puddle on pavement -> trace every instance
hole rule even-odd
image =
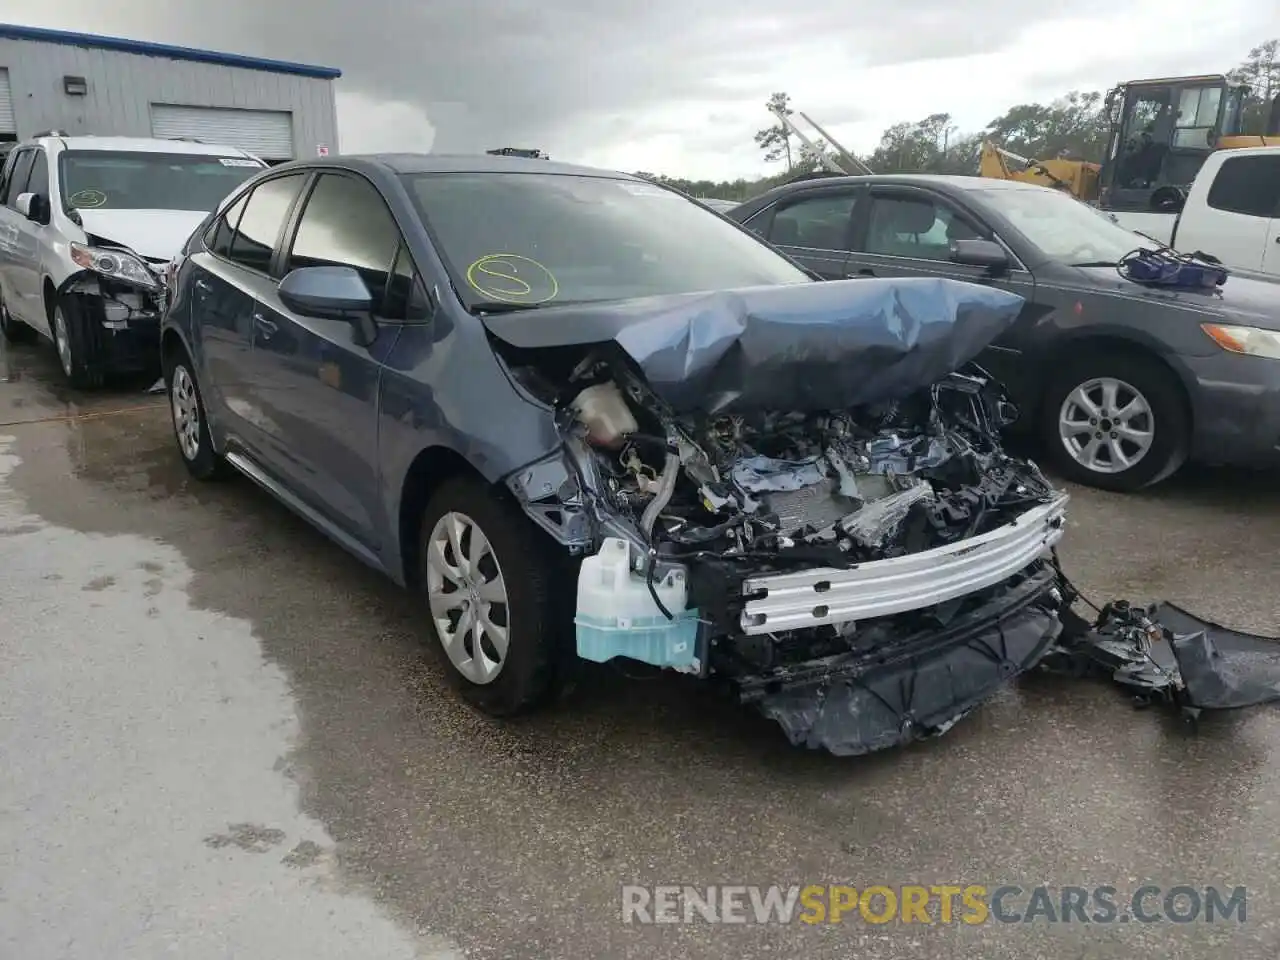
[[[608,669],[593,672],[577,699],[520,723],[494,723],[463,707],[421,648],[417,606],[393,585],[352,559],[244,480],[209,486],[189,480],[173,448],[164,410],[23,428],[11,483],[28,512],[8,524],[58,524],[26,535],[53,576],[40,600],[58,623],[86,603],[107,602],[92,615],[114,625],[113,645],[166,626],[172,647],[160,673],[184,690],[227,671],[234,684],[282,714],[281,727],[244,733],[246,743],[295,742],[277,766],[298,785],[303,811],[324,825],[343,875],[394,908],[403,922],[452,936],[479,957],[511,954],[596,958],[613,945],[662,953],[664,930],[623,928],[617,921],[619,884],[635,882],[727,883],[792,878],[841,882],[853,876],[941,882],[961,864],[981,881],[1051,877],[1062,884],[1089,877],[1161,876],[1207,865],[1261,891],[1280,860],[1280,778],[1275,761],[1280,718],[1258,712],[1192,737],[1157,714],[1134,714],[1110,687],[1034,681],[1009,691],[937,741],[852,762],[794,750],[765,722],[678,678],[629,681]],[[740,956],[768,946],[818,957],[847,956],[850,940],[791,929],[723,928],[681,950],[691,956]],[[288,836],[261,856],[282,857],[308,838],[285,826],[293,810],[267,818],[257,803],[196,839],[280,829]],[[197,743],[210,732],[189,725],[230,711],[235,702],[209,704],[206,691],[166,701],[180,718],[172,742]],[[1039,942],[1042,931],[1001,936],[1013,948]],[[278,748],[255,749],[255,768],[276,765]],[[105,575],[120,581],[101,590],[79,589]],[[920,804],[946,783],[946,803]],[[212,766],[195,751],[191,777]],[[157,575],[165,589],[147,597]],[[284,709],[295,702],[300,725]]]
[[[251,623],[194,606],[188,598],[193,573],[180,550],[146,536],[112,530],[108,536],[62,527],[28,501],[7,495],[0,503],[5,669],[0,675],[0,699],[4,713],[0,837],[3,859],[21,870],[7,878],[0,904],[0,931],[25,956],[156,955],[182,917],[208,917],[216,904],[223,947],[236,955],[414,958],[431,942],[416,943],[366,898],[344,895],[325,856],[335,842],[320,823],[300,812],[296,786],[277,770],[299,738],[299,723],[288,678],[280,668],[264,661]],[[0,437],[0,490],[20,466],[13,437]],[[457,957],[438,942],[428,957]],[[301,865],[290,849],[318,852]],[[71,492],[59,483],[53,496]]]

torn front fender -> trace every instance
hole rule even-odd
[[[1024,300],[1015,294],[981,285],[939,278],[867,279],[806,283],[601,303],[571,304],[483,316],[487,331],[513,347],[528,349],[614,342],[638,365],[652,390],[676,411],[709,415],[750,410],[828,411],[900,399],[937,382],[972,359],[1015,321]]]

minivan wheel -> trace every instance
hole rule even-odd
[[[55,345],[63,373],[70,385],[79,389],[89,389],[101,386],[105,379],[104,371],[91,354],[87,326],[88,321],[79,305],[66,298],[59,298],[54,305],[51,320],[51,326]]]
[[[1110,354],[1094,353],[1071,361],[1050,380],[1042,412],[1041,434],[1053,463],[1066,478],[1092,487],[1123,492],[1135,491],[1167,479],[1187,460],[1191,419],[1175,376],[1152,357],[1118,352]]]
[[[3,296],[3,291],[0,291],[0,333],[6,341],[13,343],[20,343],[30,341],[35,331],[29,326],[13,317],[8,308]]]
[[[469,702],[492,716],[509,716],[530,710],[544,703],[555,690],[559,663],[558,642],[571,626],[560,622],[562,609],[552,594],[555,560],[526,516],[479,481],[464,477],[446,480],[431,497],[423,513],[418,554],[418,581],[425,596],[436,651],[442,656],[452,680]]]
[[[182,459],[191,475],[200,480],[219,479],[227,474],[227,463],[213,448],[202,398],[188,359],[184,353],[166,369],[166,375],[170,409],[175,438]]]

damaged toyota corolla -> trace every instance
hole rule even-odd
[[[469,700],[499,716],[541,704],[578,660],[628,659],[724,682],[783,726],[792,741],[854,755],[941,731],[1043,657],[1060,634],[1064,589],[1050,553],[1063,533],[1067,500],[1032,463],[1002,450],[998,431],[1017,413],[972,358],[1016,318],[1022,299],[981,285],[934,279],[819,282],[754,236],[677,193],[629,176],[514,158],[390,157],[304,162],[255,178],[187,248],[165,326],[164,355],[179,451],[194,474],[209,478],[229,462],[363,559],[425,595],[435,642]],[[228,209],[278,246],[251,271],[215,247]],[[254,319],[242,350],[227,319],[242,311]]]

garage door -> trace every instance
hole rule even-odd
[[[8,69],[0,68],[0,134],[16,134],[16,128]]]
[[[292,114],[288,112],[198,107],[161,104],[152,104],[151,112],[153,136],[165,138],[183,137],[238,147],[265,159],[281,160],[294,158]]]

